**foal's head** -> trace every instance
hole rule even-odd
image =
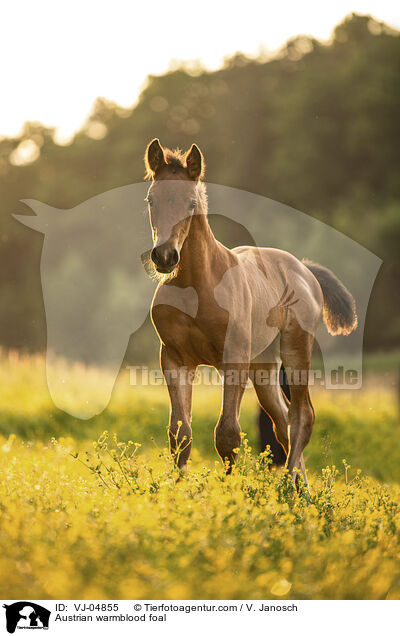
[[[204,159],[199,149],[194,143],[185,156],[179,151],[171,151],[162,147],[158,139],[154,139],[147,147],[145,155],[145,162],[148,176],[153,180],[147,195],[153,238],[153,248],[151,252],[151,258],[158,272],[164,274],[170,274],[178,265],[183,244],[188,234],[193,214],[201,212],[200,198],[204,194],[199,182],[204,170]]]

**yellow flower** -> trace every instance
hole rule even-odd
[[[280,578],[282,579],[277,580],[271,588],[271,593],[276,596],[284,596],[288,594],[292,586],[292,584],[284,578]]]

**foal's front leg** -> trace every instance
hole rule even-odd
[[[192,367],[183,367],[180,359],[174,350],[163,346],[161,350],[161,366],[168,388],[171,405],[169,427],[169,441],[171,454],[173,455],[176,464],[181,470],[186,470],[186,465],[190,455],[192,443],[191,414],[192,414],[192,384],[189,377],[189,372],[195,369]]]
[[[215,431],[215,446],[218,453],[223,461],[228,461],[227,474],[231,472],[237,457],[238,450],[241,445],[241,431],[239,422],[240,408],[241,403],[248,377],[248,365],[240,365],[233,369],[226,369],[222,372],[224,381],[223,402],[221,413]]]

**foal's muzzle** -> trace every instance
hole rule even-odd
[[[166,244],[153,248],[151,254],[151,258],[156,268],[159,273],[171,273],[178,263],[179,261],[179,254],[176,248],[173,247]]]

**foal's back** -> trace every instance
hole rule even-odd
[[[241,246],[231,250],[237,257],[238,265],[225,275],[226,279],[231,278],[230,286],[233,290],[235,283],[234,279],[245,278],[250,291],[251,305],[242,307],[242,321],[251,320],[252,358],[257,355],[273,341],[279,331],[284,328],[290,315],[291,320],[297,322],[303,330],[313,333],[321,317],[323,301],[321,288],[318,282],[306,266],[293,255],[285,251],[273,248],[261,248],[250,246]],[[232,302],[232,311],[237,314],[233,307],[236,300],[233,295]]]

